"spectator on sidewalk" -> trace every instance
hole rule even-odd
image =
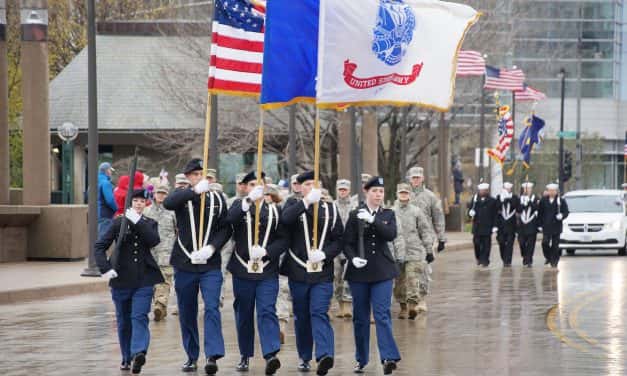
[[[98,184],[98,233],[100,237],[108,228],[118,208],[113,195],[113,186],[111,182],[111,174],[115,171],[107,161],[99,165]]]

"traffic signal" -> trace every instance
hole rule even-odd
[[[565,151],[564,159],[563,174],[563,180],[564,182],[569,181],[569,180],[572,176],[572,153],[569,151]]]

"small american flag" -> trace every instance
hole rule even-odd
[[[212,27],[212,35],[211,54],[209,68],[208,88],[211,93],[250,96],[258,96],[261,89],[261,78],[263,58],[265,14],[265,2],[248,0],[215,0],[214,19]]]
[[[459,52],[457,62],[457,69],[456,76],[460,77],[473,76],[481,76],[485,74],[486,68],[485,60],[480,52],[469,50],[463,50]]]
[[[507,151],[510,147],[514,132],[514,125],[510,111],[509,106],[502,106],[499,110],[499,114],[501,117],[498,124],[498,131],[499,139],[497,145],[492,149],[487,150],[488,155],[497,161],[502,164],[505,160]]]
[[[525,79],[525,75],[521,69],[514,69],[510,70],[506,69],[501,69],[486,65],[485,85],[484,86],[485,89],[501,90],[518,91],[523,90],[523,87]]]
[[[546,95],[542,92],[524,83],[524,89],[521,91],[515,91],[515,100],[519,102],[526,101],[538,101],[546,99]]]

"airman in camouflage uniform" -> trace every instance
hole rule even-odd
[[[446,241],[445,232],[445,219],[440,199],[431,191],[424,186],[424,171],[422,167],[412,167],[409,171],[407,176],[412,187],[412,203],[420,208],[427,217],[432,226],[433,231],[436,233],[438,242],[437,247],[439,253],[444,250]]]
[[[153,314],[155,321],[159,321],[167,315],[167,310],[170,293],[173,283],[173,270],[169,262],[175,239],[176,239],[176,219],[174,211],[166,210],[163,206],[163,202],[169,193],[169,188],[164,185],[159,185],[155,190],[153,203],[144,211],[144,215],[158,222],[158,231],[161,242],[150,251],[157,262],[160,268],[165,281],[155,286]]]
[[[433,245],[436,237],[425,214],[410,201],[411,188],[409,184],[402,183],[397,186],[397,200],[394,205],[393,209],[400,224],[398,227],[399,233],[405,241],[405,253],[397,254],[396,258],[401,266],[401,272],[395,287],[395,296],[402,308],[398,318],[404,318],[408,312],[410,319],[415,319],[419,311],[426,311],[426,304],[424,300],[429,290],[428,264],[434,260],[433,253]]]
[[[344,268],[346,260],[343,252],[334,259],[334,293],[339,305],[339,309],[336,315],[337,318],[344,317],[348,318],[352,317],[351,308],[352,296],[347,282],[343,280]],[[336,182],[337,199],[335,201],[342,224],[346,225],[350,212],[356,208],[356,203],[350,198],[351,186],[350,180],[341,179]]]

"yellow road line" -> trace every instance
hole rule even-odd
[[[578,320],[579,313],[582,309],[599,300],[609,295],[606,291],[595,295],[587,299],[575,306],[572,311],[569,315],[568,320],[570,326],[575,332],[578,336],[588,343],[596,347],[598,347],[608,352],[612,352],[608,346],[602,344],[597,340],[589,336],[584,330],[579,327]]]

